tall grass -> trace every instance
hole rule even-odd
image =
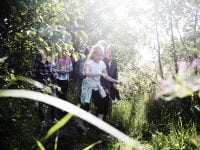
[[[149,94],[145,93],[138,92],[137,94],[133,94],[135,97],[129,97],[129,99],[121,101],[113,105],[112,123],[116,123],[114,125],[121,129],[129,135],[134,138],[149,144],[152,145],[153,149],[158,150],[163,150],[168,149],[179,150],[188,149],[186,150],[200,149],[200,137],[198,132],[199,124],[198,122],[194,122],[191,117],[188,121],[184,115],[191,115],[188,113],[184,113],[190,110],[190,107],[187,107],[186,108],[182,100],[182,105],[173,105],[175,101],[171,102],[164,103],[166,102],[157,101],[153,100]],[[123,144],[113,142],[113,145],[109,147],[111,147],[122,150]]]
[[[176,124],[169,124],[168,126],[169,130],[169,134],[165,134],[161,132],[155,132],[157,133],[153,134],[153,137],[150,143],[151,143],[154,149],[158,150],[165,149],[182,150],[192,150],[200,148],[197,144],[194,143],[197,132],[196,128],[194,124],[190,124],[186,127],[183,127],[182,124],[174,125]]]
[[[146,105],[149,100],[149,95],[144,93],[138,93],[138,94],[130,100],[125,100],[121,101],[116,104],[113,105],[113,110],[111,120],[114,125],[115,126],[128,134],[135,138],[141,138],[145,127],[146,127],[147,122],[146,113]]]
[[[132,113],[132,106],[130,102],[131,101],[120,101],[115,104],[113,104],[112,116],[111,116],[110,120],[111,124],[117,128],[127,133],[129,133],[129,126],[131,123],[133,119],[131,118],[133,117],[131,111]]]

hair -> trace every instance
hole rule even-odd
[[[110,44],[111,45],[108,45],[105,51],[105,55],[108,51],[111,51],[113,55],[114,54],[115,54],[116,47],[114,45]]]
[[[79,45],[79,49],[82,50],[83,53],[87,56],[88,55],[90,50],[89,49],[88,45],[86,43],[82,43]]]
[[[68,58],[69,57],[65,55],[65,54],[61,54],[63,55],[59,56],[56,62],[58,68],[61,69],[62,67],[66,67],[69,62]]]
[[[84,64],[83,69],[83,74],[84,74],[86,66],[87,61],[91,59],[93,60],[94,58],[93,57],[97,54],[101,52],[103,53],[104,51],[103,52],[103,48],[100,44],[96,44],[93,46],[92,47],[88,55],[87,59]]]
[[[35,57],[35,60],[38,61],[42,61],[42,54],[41,53],[37,53]]]
[[[103,47],[99,44],[95,44],[91,49],[91,50],[88,56],[87,60],[92,59],[93,59],[93,57],[97,54],[101,52],[103,53]]]
[[[105,40],[101,40],[96,43],[99,44],[104,48],[104,51],[107,47],[107,42]]]

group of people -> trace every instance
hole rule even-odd
[[[117,65],[116,61],[113,56],[114,54],[114,50],[115,50],[114,46],[110,45],[107,46],[105,41],[100,41],[92,47],[85,63],[84,66],[83,74],[85,75],[85,80],[84,78],[82,84],[81,103],[81,107],[89,112],[90,108],[90,103],[92,98],[96,109],[96,114],[100,119],[105,120],[107,115],[109,111],[110,104],[110,95],[111,89],[116,87],[116,84],[122,84],[121,82],[117,80],[118,78],[118,74]]]
[[[32,69],[32,78],[46,85],[50,81],[59,86],[61,90],[59,91],[52,87],[52,95],[57,96],[62,99],[67,100],[67,94],[70,77],[71,79],[74,75],[79,84],[77,86],[77,93],[80,93],[80,98],[81,108],[87,111],[90,111],[91,102],[93,102],[96,109],[96,116],[105,121],[111,106],[111,100],[120,99],[119,93],[116,88],[116,84],[122,84],[122,82],[118,80],[118,71],[116,59],[114,58],[115,48],[113,45],[109,45],[103,40],[97,42],[90,50],[85,43],[80,45],[80,53],[86,57],[80,57],[80,59],[75,63],[72,58],[65,53],[65,51],[62,51],[57,58],[52,59],[51,62],[48,61],[45,54],[42,52],[39,53],[34,57]],[[41,122],[45,120],[43,109],[43,104],[39,103],[39,118]],[[56,113],[55,108],[51,107],[50,111],[51,113],[51,121],[55,122],[57,117]]]
[[[52,59],[52,62],[48,61],[47,56],[43,51],[38,52],[33,59],[32,72],[32,78],[37,81],[51,88],[51,95],[56,96],[57,96],[62,99],[67,100],[66,93],[67,93],[70,76],[70,72],[72,72],[73,68],[72,62],[70,57],[66,55],[64,51],[59,54],[58,58]],[[40,103],[39,104],[39,119],[42,124],[46,123],[45,118],[45,110],[44,104]],[[57,114],[61,115],[62,111],[56,111],[55,107],[50,107],[50,110],[51,122],[56,122],[58,118]],[[59,90],[53,86],[55,84],[58,86],[60,90]],[[37,88],[37,90],[42,90],[38,88]]]

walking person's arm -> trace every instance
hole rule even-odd
[[[121,84],[123,83],[120,81],[110,77],[107,73],[107,70],[105,68],[102,73],[100,73],[103,78],[109,81],[114,83],[122,85]]]

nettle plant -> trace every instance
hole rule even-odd
[[[177,74],[171,78],[170,78],[166,80],[162,80],[160,83],[160,87],[155,97],[156,100],[161,99],[168,101],[175,100],[173,99],[179,98],[183,98],[189,96],[196,96],[200,97],[200,59],[196,58],[198,59],[195,59],[190,63],[184,60],[178,62],[178,67],[179,69]]]

